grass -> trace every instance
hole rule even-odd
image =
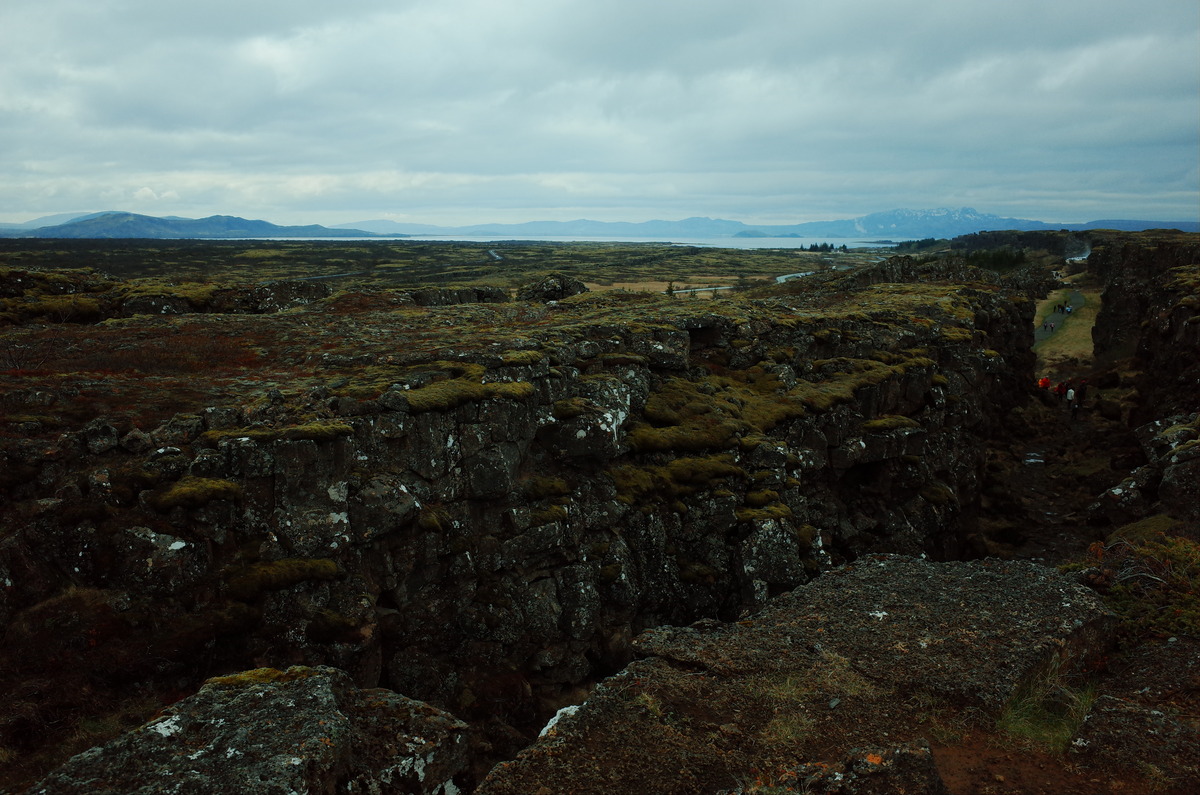
[[[1048,337],[1035,344],[1033,349],[1038,357],[1038,372],[1051,372],[1071,361],[1090,361],[1093,355],[1093,345],[1091,333],[1100,309],[1101,299],[1099,290],[1089,289],[1080,291],[1085,301],[1084,305],[1076,309],[1069,315],[1061,316],[1055,332]]]
[[[1079,729],[1097,695],[1095,687],[1088,683],[1072,683],[1063,671],[1064,660],[1056,656],[1045,669],[1021,687],[1005,707],[997,722],[997,729],[1005,735],[1054,753],[1064,753]]]

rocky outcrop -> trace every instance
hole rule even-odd
[[[252,402],[215,405],[141,431],[100,418],[58,437],[26,440],[4,448],[11,522],[0,544],[0,616],[11,626],[0,669],[25,678],[41,669],[117,688],[131,679],[179,682],[254,666],[329,665],[348,672],[359,686],[381,685],[452,711],[480,727],[479,765],[515,752],[554,709],[577,698],[580,685],[620,669],[633,656],[632,638],[647,627],[736,618],[841,562],[882,550],[949,559],[968,551],[984,458],[982,442],[1031,384],[1031,304],[989,275],[960,267],[952,274],[906,261],[881,266],[856,284],[818,282],[761,300],[692,302],[638,294],[580,295],[543,307],[478,304],[396,311],[396,295],[344,296],[287,313],[237,318],[242,335],[273,333],[288,346],[289,381]],[[0,723],[6,738],[32,733],[50,716],[34,707]],[[329,354],[317,346],[325,329],[354,334],[352,349]]]
[[[453,779],[466,768],[466,725],[452,716],[389,691],[356,689],[344,673],[333,669],[292,667],[286,671],[260,669],[210,680],[197,694],[166,709],[161,716],[112,742],[80,754],[29,790],[29,795],[137,795],[163,792],[262,795],[291,792],[330,795],[337,793],[372,793],[376,795],[454,795],[460,791]]]
[[[556,301],[585,292],[589,289],[579,279],[560,273],[552,273],[533,283],[521,287],[517,292],[517,300],[526,301],[538,301],[543,302]]]
[[[559,719],[514,760],[496,767],[476,791],[481,795],[529,793],[700,793],[727,790],[733,782],[759,779],[759,784],[794,784],[797,791],[839,792],[938,791],[941,785],[923,737],[940,721],[955,722],[971,711],[986,723],[1038,678],[1060,677],[1107,650],[1114,621],[1095,593],[1057,572],[1026,562],[937,563],[895,556],[866,556],[772,601],[764,610],[735,623],[701,622],[690,627],[650,629],[634,642],[642,658],[600,686],[585,703]],[[828,765],[840,765],[878,786],[831,777]],[[907,749],[853,750],[876,744],[882,738]]]
[[[1118,484],[1105,491],[1089,509],[1095,524],[1108,524],[1118,527],[1156,515],[1163,515],[1189,522],[1200,522],[1200,413],[1166,418],[1141,426],[1136,433],[1147,462],[1134,470]]]
[[[1131,357],[1138,372],[1136,383],[1140,395],[1133,422],[1140,425],[1167,415],[1195,411],[1200,388],[1200,245],[1193,236],[1160,231],[1100,238],[1087,260],[1088,271],[1104,281],[1101,310],[1093,330],[1096,358],[1102,361]]]

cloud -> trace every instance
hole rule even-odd
[[[1159,0],[1153,12],[1121,0],[979,3],[874,0],[661,2],[546,0],[501,5],[484,0],[212,3],[183,5],[142,0],[97,4],[71,0],[9,0],[0,11],[0,138],[0,213],[26,216],[126,201],[125,209],[151,211],[168,202],[179,212],[246,214],[284,222],[427,213],[445,221],[524,220],[534,217],[678,217],[696,214],[799,220],[880,210],[970,203],[980,209],[1063,221],[1157,213],[1194,218],[1200,171],[1200,24],[1192,0]]]

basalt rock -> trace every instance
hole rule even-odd
[[[1198,410],[1197,397],[1200,393],[1200,268],[1200,246],[1194,235],[1170,234],[1162,231],[1097,238],[1086,265],[1089,271],[1104,281],[1101,310],[1093,330],[1096,356],[1100,361],[1130,357],[1139,373],[1136,383],[1140,396],[1133,422],[1138,425],[1171,414]]]
[[[1115,622],[1096,594],[1055,571],[1025,562],[936,563],[897,556],[866,556],[772,601],[760,612],[733,623],[706,621],[687,627],[664,627],[646,631],[634,643],[642,659],[602,684],[584,703],[561,717],[513,761],[497,766],[476,791],[480,795],[527,793],[698,793],[726,791],[734,781],[760,778],[760,785],[795,786],[796,791],[855,793],[943,790],[923,735],[930,714],[952,722],[968,714],[996,717],[1007,703],[1038,677],[1063,676],[1108,650]],[[883,736],[904,748],[862,750]]]
[[[4,446],[4,485],[12,508],[0,546],[0,619],[19,618],[29,640],[47,636],[65,613],[53,599],[80,588],[95,608],[66,623],[59,643],[77,676],[102,682],[140,650],[136,675],[150,681],[199,681],[211,674],[258,666],[333,665],[366,688],[381,684],[487,727],[479,764],[503,755],[589,680],[621,669],[633,656],[631,638],[648,627],[738,617],[842,562],[881,550],[946,559],[963,554],[977,514],[985,439],[1028,394],[1032,304],[988,274],[956,266],[951,274],[903,260],[863,275],[860,283],[794,285],[768,298],[700,303],[638,294],[578,295],[544,306],[498,304],[404,309],[416,323],[402,334],[382,297],[339,305],[355,315],[355,347],[334,357],[299,349],[321,323],[346,323],[329,305],[237,320],[239,329],[290,323],[294,362],[321,362],[320,379],[175,417],[148,434],[157,447],[103,419],[51,441]],[[51,653],[33,641],[6,644],[0,660],[35,667]],[[434,352],[404,358],[404,339],[435,340]],[[6,743],[29,726],[0,723]],[[463,335],[465,317],[486,333]]]
[[[31,795],[137,795],[166,792],[261,795],[294,792],[328,795],[351,793],[449,795],[460,792],[453,779],[466,768],[466,724],[445,713],[386,690],[358,690],[344,673],[333,669],[293,667],[287,670],[259,669],[210,680],[197,694],[166,709],[162,716],[108,744],[80,754],[27,791]]]

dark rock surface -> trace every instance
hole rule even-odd
[[[544,302],[557,301],[588,291],[586,285],[577,278],[558,273],[548,275],[536,282],[520,287],[517,292],[517,300],[524,301],[537,301]]]
[[[276,795],[299,792],[321,795],[340,793],[372,793],[376,795],[452,795],[460,791],[452,779],[466,768],[466,725],[448,714],[385,690],[358,690],[344,673],[333,669],[292,667],[286,671],[260,669],[210,680],[197,694],[165,710],[162,716],[108,744],[80,754],[29,790],[30,795],[149,795],[153,793]]]
[[[785,771],[799,783],[808,775],[797,764],[835,765],[854,750],[885,737],[896,743],[922,743],[930,714],[949,722],[966,713],[995,717],[1023,686],[1052,669],[1063,674],[1108,650],[1114,622],[1095,592],[1052,570],[1025,562],[936,563],[907,557],[871,555],[773,600],[764,610],[741,621],[649,630],[634,642],[643,658],[600,686],[582,706],[563,718],[514,761],[498,766],[476,791],[482,795],[529,793],[701,793],[721,790],[756,771]],[[842,766],[860,776],[868,769],[881,774],[874,784],[841,790],[825,777],[816,792],[881,792],[898,783],[882,773],[904,770],[913,759],[926,759],[903,776],[933,781],[927,751],[884,755]]]

